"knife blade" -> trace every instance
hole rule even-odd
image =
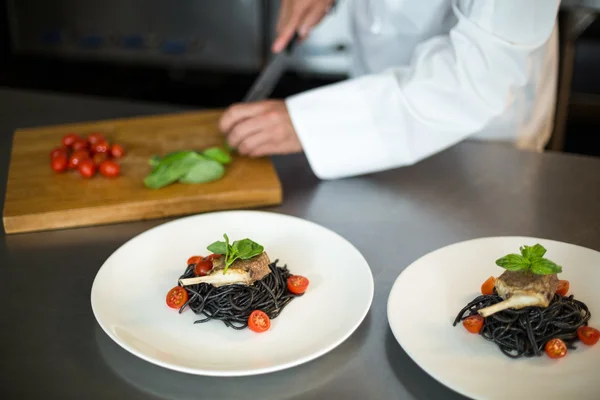
[[[245,96],[242,102],[251,102],[266,99],[271,93],[289,64],[290,57],[298,40],[298,36],[296,33],[283,51],[273,57],[257,78]]]

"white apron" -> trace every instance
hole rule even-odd
[[[354,0],[352,6],[352,25],[354,40],[354,77],[346,81],[305,92],[286,99],[288,110],[312,169],[320,179],[339,179],[413,164],[467,138],[511,143],[522,149],[542,151],[552,132],[556,94],[558,51],[556,18],[561,0]]]

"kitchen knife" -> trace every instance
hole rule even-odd
[[[298,40],[298,36],[296,33],[289,42],[286,48],[278,54],[273,57],[257,78],[244,98],[242,102],[251,102],[265,99],[270,95],[281,76],[287,67],[292,52]]]

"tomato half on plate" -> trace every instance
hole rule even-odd
[[[476,314],[477,315],[472,315],[463,320],[463,326],[471,333],[472,333],[476,334],[480,332],[483,326],[484,322],[484,318],[480,315]]]
[[[495,283],[495,277],[491,276],[482,284],[481,289],[481,293],[484,295],[491,295],[494,293]]]
[[[181,308],[187,301],[189,296],[187,292],[184,288],[180,286],[176,286],[169,291],[166,297],[166,302],[168,306],[172,308],[177,309]]]
[[[205,260],[212,261],[212,260],[221,258],[222,255],[220,254],[211,254],[206,257],[205,256]]]
[[[561,339],[555,338],[548,341],[545,346],[545,351],[548,356],[555,359],[564,357],[567,353],[567,346]]]
[[[260,310],[254,310],[250,315],[248,321],[248,325],[251,330],[255,332],[261,333],[267,331],[270,327],[270,319],[267,314]]]
[[[600,330],[587,326],[582,326],[578,328],[577,333],[580,340],[586,345],[595,345],[599,341],[600,337]]]
[[[566,296],[570,288],[570,282],[567,280],[559,280],[559,281],[556,292],[558,294],[561,296]]]
[[[187,260],[187,264],[185,265],[196,264],[200,261],[204,259],[203,258],[202,256],[192,256]]]
[[[294,294],[303,294],[306,290],[309,284],[309,280],[305,277],[300,275],[293,275],[288,278],[287,282],[287,286],[289,291]]]
[[[196,263],[194,269],[194,274],[197,276],[204,276],[206,275],[212,270],[213,266],[212,261],[205,260],[201,260]]]

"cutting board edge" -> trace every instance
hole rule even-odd
[[[196,118],[203,119],[209,119],[223,113],[224,109],[218,108],[217,109],[199,110],[187,110],[176,112],[165,113],[140,116],[133,116],[110,119],[104,119],[64,123],[60,124],[34,126],[23,128],[16,128],[13,132],[13,141],[17,134],[40,131],[52,131],[57,129],[72,130],[77,127],[88,127],[116,124],[127,127],[139,125],[144,125],[150,122],[166,122],[173,119],[192,119]]]
[[[250,201],[246,198],[238,200],[229,198],[225,203],[216,204],[208,202],[200,206],[191,198],[186,198],[171,202],[159,211],[151,203],[128,204],[76,209],[67,211],[72,214],[70,218],[65,218],[65,211],[10,216],[3,216],[3,222],[5,233],[10,234],[27,233],[75,228],[108,225],[131,222],[135,222],[166,218],[179,217],[224,210],[265,207],[281,205],[283,201],[283,194],[281,186],[273,189],[255,191],[256,198]],[[122,206],[130,211],[133,206],[139,211],[139,215],[128,217],[114,211]],[[99,210],[112,211],[110,214],[102,213],[100,217],[94,218],[94,212]]]

